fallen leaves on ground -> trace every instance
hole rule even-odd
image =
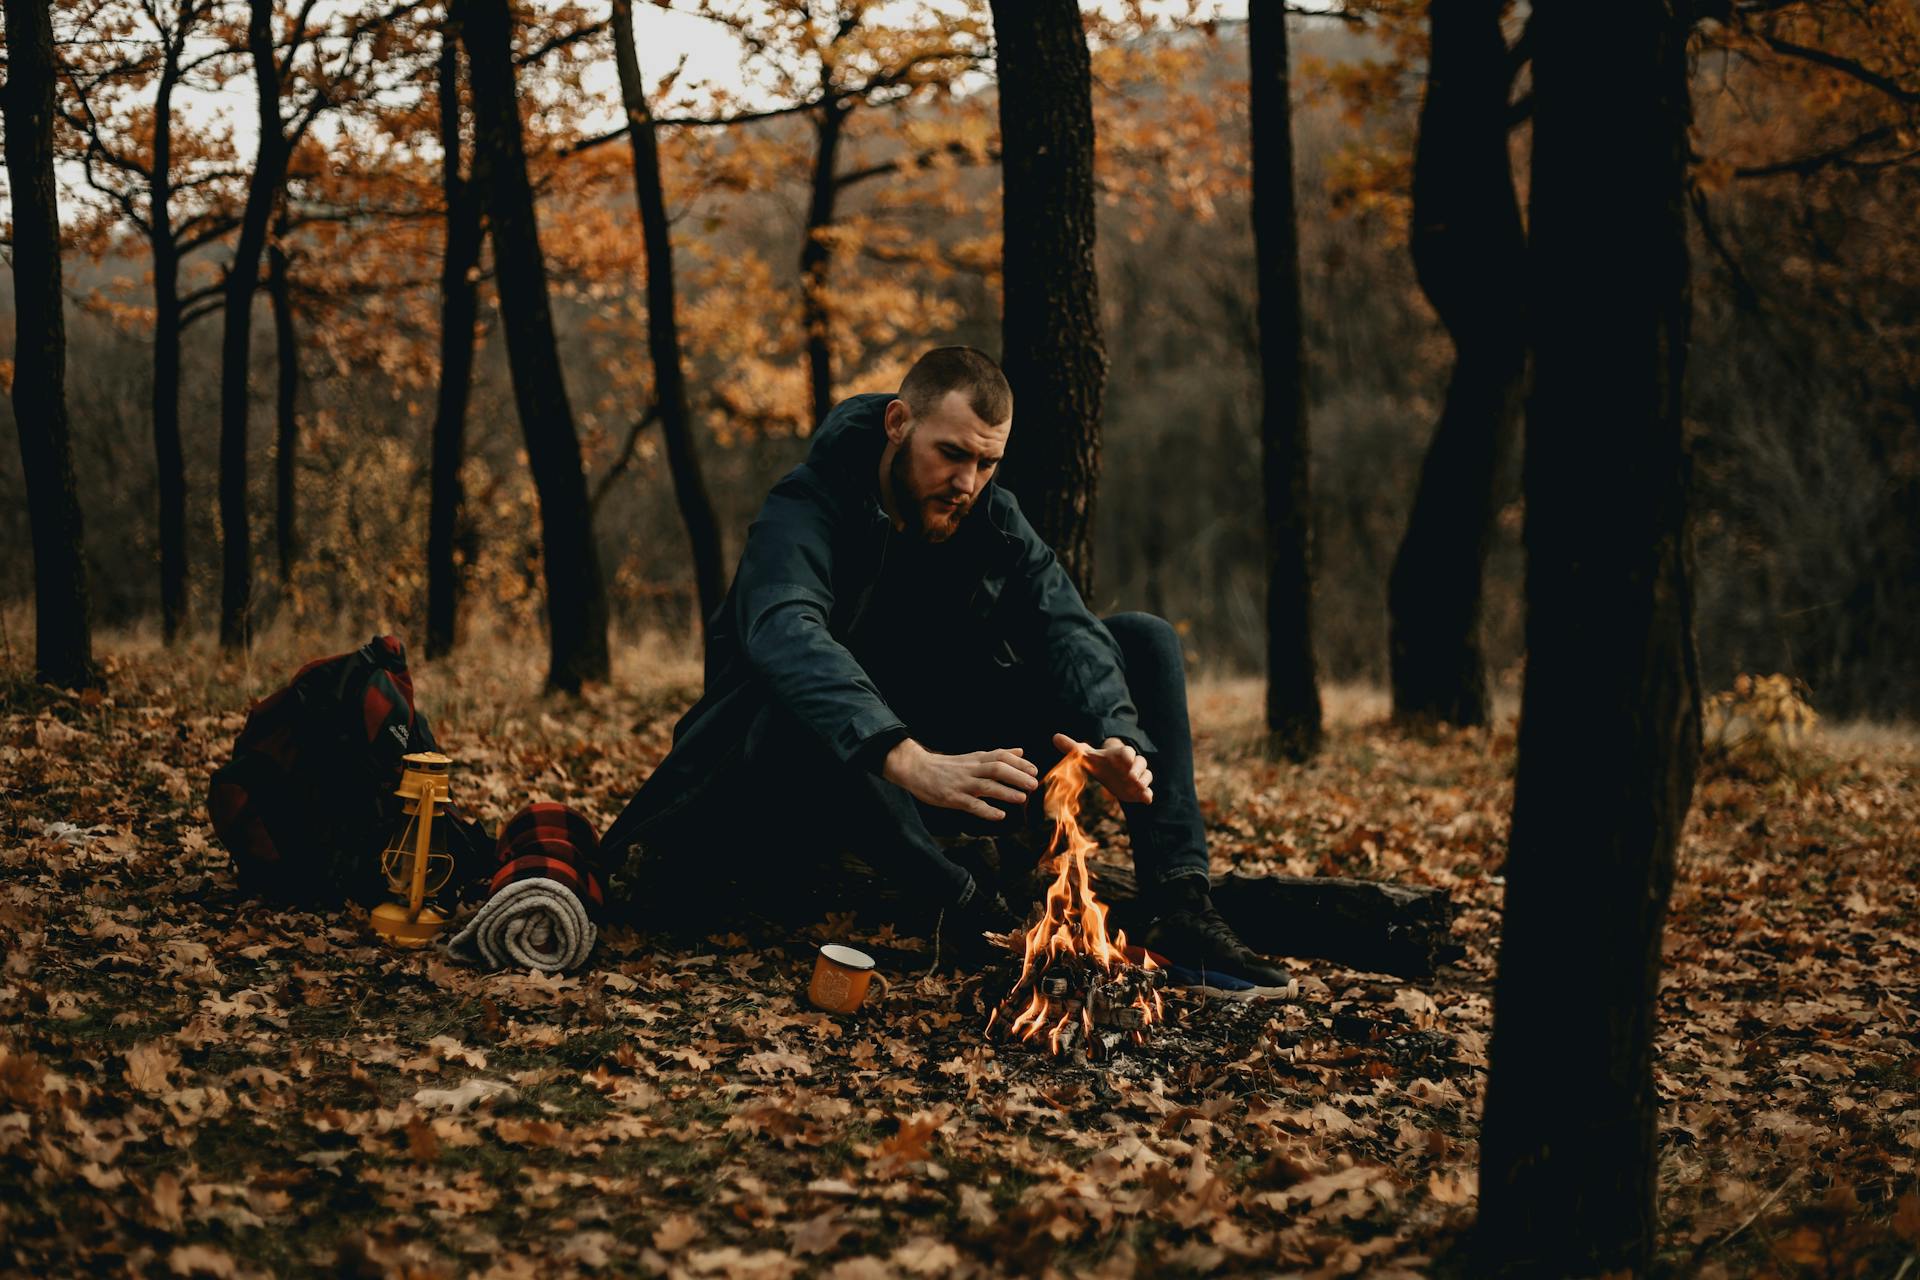
[[[199,1276],[338,1274],[505,1277],[642,1273],[693,1277],[1461,1273],[1461,1237],[1471,1220],[1513,752],[1511,726],[1420,741],[1371,722],[1335,724],[1322,758],[1300,769],[1259,757],[1255,688],[1227,683],[1195,691],[1199,768],[1217,869],[1383,877],[1446,888],[1456,903],[1463,961],[1424,983],[1301,961],[1298,997],[1240,1005],[1175,996],[1165,1032],[1103,1064],[1051,1059],[983,1037],[979,981],[926,972],[921,944],[895,922],[837,917],[801,931],[732,929],[677,947],[614,923],[583,973],[486,972],[377,944],[355,913],[274,912],[241,897],[201,810],[206,777],[275,673],[259,662],[250,683],[181,676],[203,662],[118,654],[107,694],[59,695],[10,678],[0,702],[0,769],[8,778],[0,850],[0,1267]],[[1895,1269],[1920,1236],[1920,1031],[1915,1012],[1920,828],[1913,756],[1881,747],[1869,755],[1831,750],[1792,772],[1703,772],[1680,860],[1661,990],[1661,1256],[1692,1275],[1810,1277]],[[434,665],[418,672],[421,697],[458,764],[455,794],[494,822],[530,799],[565,799],[604,826],[662,754],[691,685],[631,677],[577,701],[535,699],[498,670],[471,679]],[[884,955],[893,990],[849,1018],[816,1013],[803,999],[812,946],[832,936]],[[1111,853],[1124,842],[1110,814],[1093,823]]]

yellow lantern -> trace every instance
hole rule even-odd
[[[454,869],[454,860],[446,848],[446,823],[434,820],[447,801],[450,758],[435,751],[405,755],[405,769],[397,793],[403,800],[404,819],[382,854],[382,870],[397,901],[379,904],[370,911],[370,923],[375,932],[394,945],[412,948],[427,946],[448,922],[448,917],[428,904],[428,899],[446,885]]]

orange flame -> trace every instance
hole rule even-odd
[[[1051,1052],[1060,1053],[1071,1026],[1079,1021],[1091,1053],[1096,1020],[1089,1002],[1048,995],[1040,980],[1053,963],[1071,956],[1110,975],[1135,963],[1127,957],[1125,932],[1109,935],[1106,906],[1097,899],[1092,888],[1087,857],[1098,847],[1079,825],[1076,814],[1089,776],[1085,753],[1075,751],[1065,756],[1044,778],[1044,809],[1056,826],[1047,854],[1055,859],[1057,874],[1046,895],[1045,914],[1025,933],[1022,974],[1007,998],[988,1020],[991,1030],[1003,1010],[1025,992],[1030,996],[1025,1007],[1010,1023],[1010,1033],[1026,1041],[1045,1039]],[[1147,989],[1134,996],[1129,1007],[1139,1010],[1138,1025],[1146,1026],[1162,1020],[1163,1011],[1158,991]],[[1149,971],[1158,967],[1145,954],[1139,967]]]

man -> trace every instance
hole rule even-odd
[[[1091,775],[1123,805],[1140,884],[1157,914],[1141,942],[1180,963],[1271,984],[1287,981],[1287,970],[1248,951],[1212,906],[1204,828],[1195,794],[1180,642],[1165,621],[1139,613],[1097,620],[1006,489],[993,480],[1011,436],[1012,395],[1001,369],[977,350],[950,346],[925,353],[893,394],[858,395],[839,404],[822,423],[805,461],[775,485],[751,528],[734,581],[709,626],[705,694],[676,726],[672,750],[606,835],[603,846],[615,866],[638,844],[659,858],[798,837],[818,826],[944,910],[941,937],[977,954],[979,934],[1017,925],[1004,901],[943,850],[935,831],[1006,829],[1009,814],[1026,812],[1044,769],[1068,750],[1085,753]]]

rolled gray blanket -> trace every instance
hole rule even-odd
[[[577,896],[563,884],[548,878],[527,878],[503,885],[447,945],[448,953],[458,959],[490,968],[533,968],[551,974],[583,965],[596,944],[597,930]]]

